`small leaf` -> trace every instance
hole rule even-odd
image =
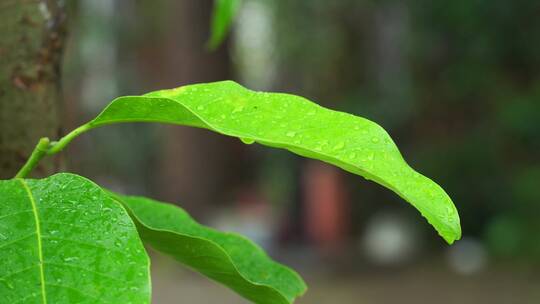
[[[194,221],[182,208],[140,197],[129,197],[116,195],[111,193],[111,196],[123,204],[134,219],[142,239],[156,249],[172,256],[184,264],[212,279],[227,286],[246,298],[256,303],[265,304],[286,304],[291,303],[306,290],[305,284],[298,274],[286,267],[274,262],[265,254],[263,250],[247,239],[234,233],[224,233],[201,225]]]
[[[223,41],[226,37],[231,24],[240,6],[240,0],[215,0],[214,5],[213,14],[211,22],[211,34],[210,38],[208,42],[208,48],[212,50],[216,49]]]
[[[135,227],[124,208],[93,183],[81,177],[70,174],[59,174],[40,180],[21,179],[5,180],[0,181],[0,303],[150,303],[149,259],[139,238]]]
[[[85,131],[97,127],[110,124],[126,122],[159,122],[205,128],[222,134],[239,138],[248,143],[257,142],[264,145],[285,149],[302,156],[321,160],[374,181],[393,191],[418,209],[449,244],[462,237],[458,213],[450,198],[441,187],[431,180],[413,170],[404,160],[395,144],[384,129],[372,121],[346,113],[326,109],[304,98],[290,94],[257,92],[249,90],[232,81],[224,81],[214,83],[190,85],[174,89],[157,91],[141,96],[118,97],[97,117],[81,128]]]

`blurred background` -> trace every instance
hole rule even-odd
[[[80,138],[65,152],[67,168],[124,193],[143,195],[178,204],[204,224],[244,234],[265,248],[276,260],[291,266],[305,277],[310,289],[298,303],[540,303],[540,3],[536,1],[469,0],[447,1],[400,1],[244,0],[227,41],[212,53],[206,49],[213,2],[208,0],[116,0],[69,0],[69,37],[63,72],[65,127],[67,131],[94,117],[112,98],[193,83],[232,79],[252,89],[299,94],[327,107],[366,117],[381,124],[391,135],[412,167],[437,181],[454,200],[462,219],[463,239],[450,248],[413,208],[394,194],[380,186],[317,161],[303,159],[287,152],[250,145],[203,130],[151,124],[130,124],[99,129]],[[247,303],[234,293],[153,252],[153,303]]]

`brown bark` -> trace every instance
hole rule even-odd
[[[162,154],[156,191],[162,200],[174,202],[181,202],[183,207],[196,216],[204,215],[210,203],[216,202],[216,197],[222,194],[239,172],[231,168],[238,164],[240,158],[234,149],[241,145],[229,138],[196,129],[171,126],[167,130],[164,148]],[[166,13],[162,16],[167,28],[159,47],[154,45],[145,55],[145,59],[137,61],[141,63],[145,82],[151,87],[147,90],[175,87],[192,83],[216,81],[231,78],[232,71],[230,57],[225,44],[216,51],[211,53],[204,47],[209,37],[209,26],[213,1],[203,0],[166,1],[162,9]]]
[[[60,62],[65,30],[65,17],[63,8],[59,5],[60,1],[52,0],[33,1],[27,0],[5,0],[0,3],[0,179],[11,178],[24,163],[40,137],[50,137],[54,139],[59,135],[60,125],[59,113],[60,101]],[[46,175],[51,173],[56,165],[49,161],[41,164],[35,171],[40,175]]]

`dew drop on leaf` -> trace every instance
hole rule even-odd
[[[241,141],[245,144],[252,144],[256,141],[254,139],[248,138],[240,138]]]
[[[242,111],[244,110],[244,106],[242,105],[235,107],[233,111],[233,113],[243,112]]]
[[[75,261],[78,260],[78,257],[67,257],[63,259],[65,262]]]
[[[342,140],[341,142],[339,142],[332,148],[335,150],[340,150],[344,148],[345,144]]]
[[[286,136],[289,137],[294,137],[296,136],[296,132],[292,131],[290,131],[286,133]]]

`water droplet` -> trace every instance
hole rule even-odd
[[[348,157],[351,159],[355,159],[357,157],[356,153],[352,152],[353,153],[350,153]]]
[[[292,131],[290,131],[286,133],[287,138],[288,137],[292,137],[296,136],[296,132]]]
[[[241,141],[245,144],[252,144],[256,141],[254,139],[248,138],[240,138]]]
[[[197,105],[197,110],[203,110],[204,108],[204,106],[200,105],[198,107]]]
[[[75,261],[79,259],[78,257],[67,257],[63,259],[65,262]]]
[[[374,153],[369,153],[369,154],[367,158],[369,161],[372,161],[374,157]]]
[[[345,144],[342,140],[341,142],[339,142],[332,148],[335,150],[340,150],[344,148]]]
[[[233,111],[233,113],[243,112],[242,111],[244,110],[244,106],[242,105],[235,107]]]
[[[375,137],[372,137],[371,141],[374,143],[378,143],[379,142],[379,138]]]
[[[1,281],[10,289],[14,289],[14,287],[12,283],[4,279],[0,279],[0,281]]]

